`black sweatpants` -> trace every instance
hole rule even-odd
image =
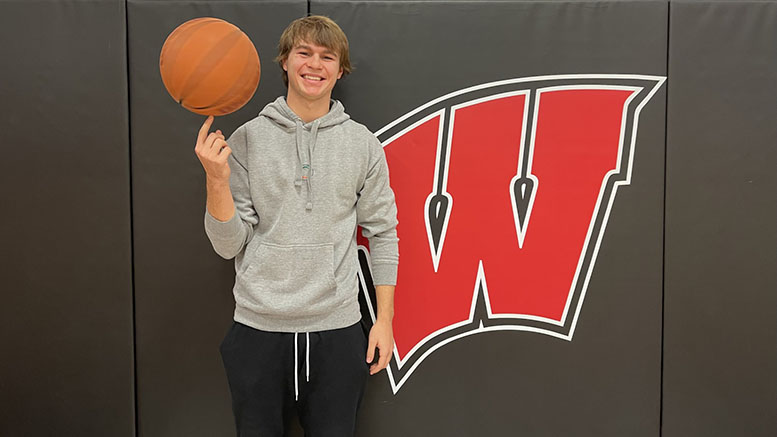
[[[367,339],[361,323],[335,330],[305,333],[286,333],[261,331],[235,321],[220,345],[220,349],[230,389],[238,437],[283,437],[285,427],[295,410],[307,437],[345,437],[354,435],[357,410],[361,401],[370,367],[365,362]]]

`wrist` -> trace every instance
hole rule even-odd
[[[393,313],[391,316],[385,315],[378,315],[376,322],[376,324],[384,324],[391,325],[393,321]]]
[[[229,187],[229,179],[219,178],[213,177],[209,175],[207,175],[206,179],[206,183],[208,187],[217,188]]]

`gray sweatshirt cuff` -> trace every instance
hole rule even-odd
[[[371,264],[371,271],[373,278],[373,284],[377,286],[378,285],[396,285],[397,272],[398,266],[397,264]]]
[[[236,210],[231,218],[227,221],[221,221],[212,216],[206,207],[204,224],[207,234],[211,239],[221,241],[230,241],[235,239],[240,233],[242,224],[239,215]]]

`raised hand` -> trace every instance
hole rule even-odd
[[[214,117],[210,115],[205,121],[199,131],[195,148],[195,152],[203,167],[206,172],[208,179],[213,182],[224,183],[228,183],[231,172],[227,159],[232,152],[227,143],[223,134],[218,130],[209,133]]]

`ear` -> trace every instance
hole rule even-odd
[[[282,67],[284,71],[288,72],[287,65],[287,59],[284,59],[282,62]]]
[[[343,69],[341,66],[338,73],[337,79],[340,79],[342,77],[343,73]]]

